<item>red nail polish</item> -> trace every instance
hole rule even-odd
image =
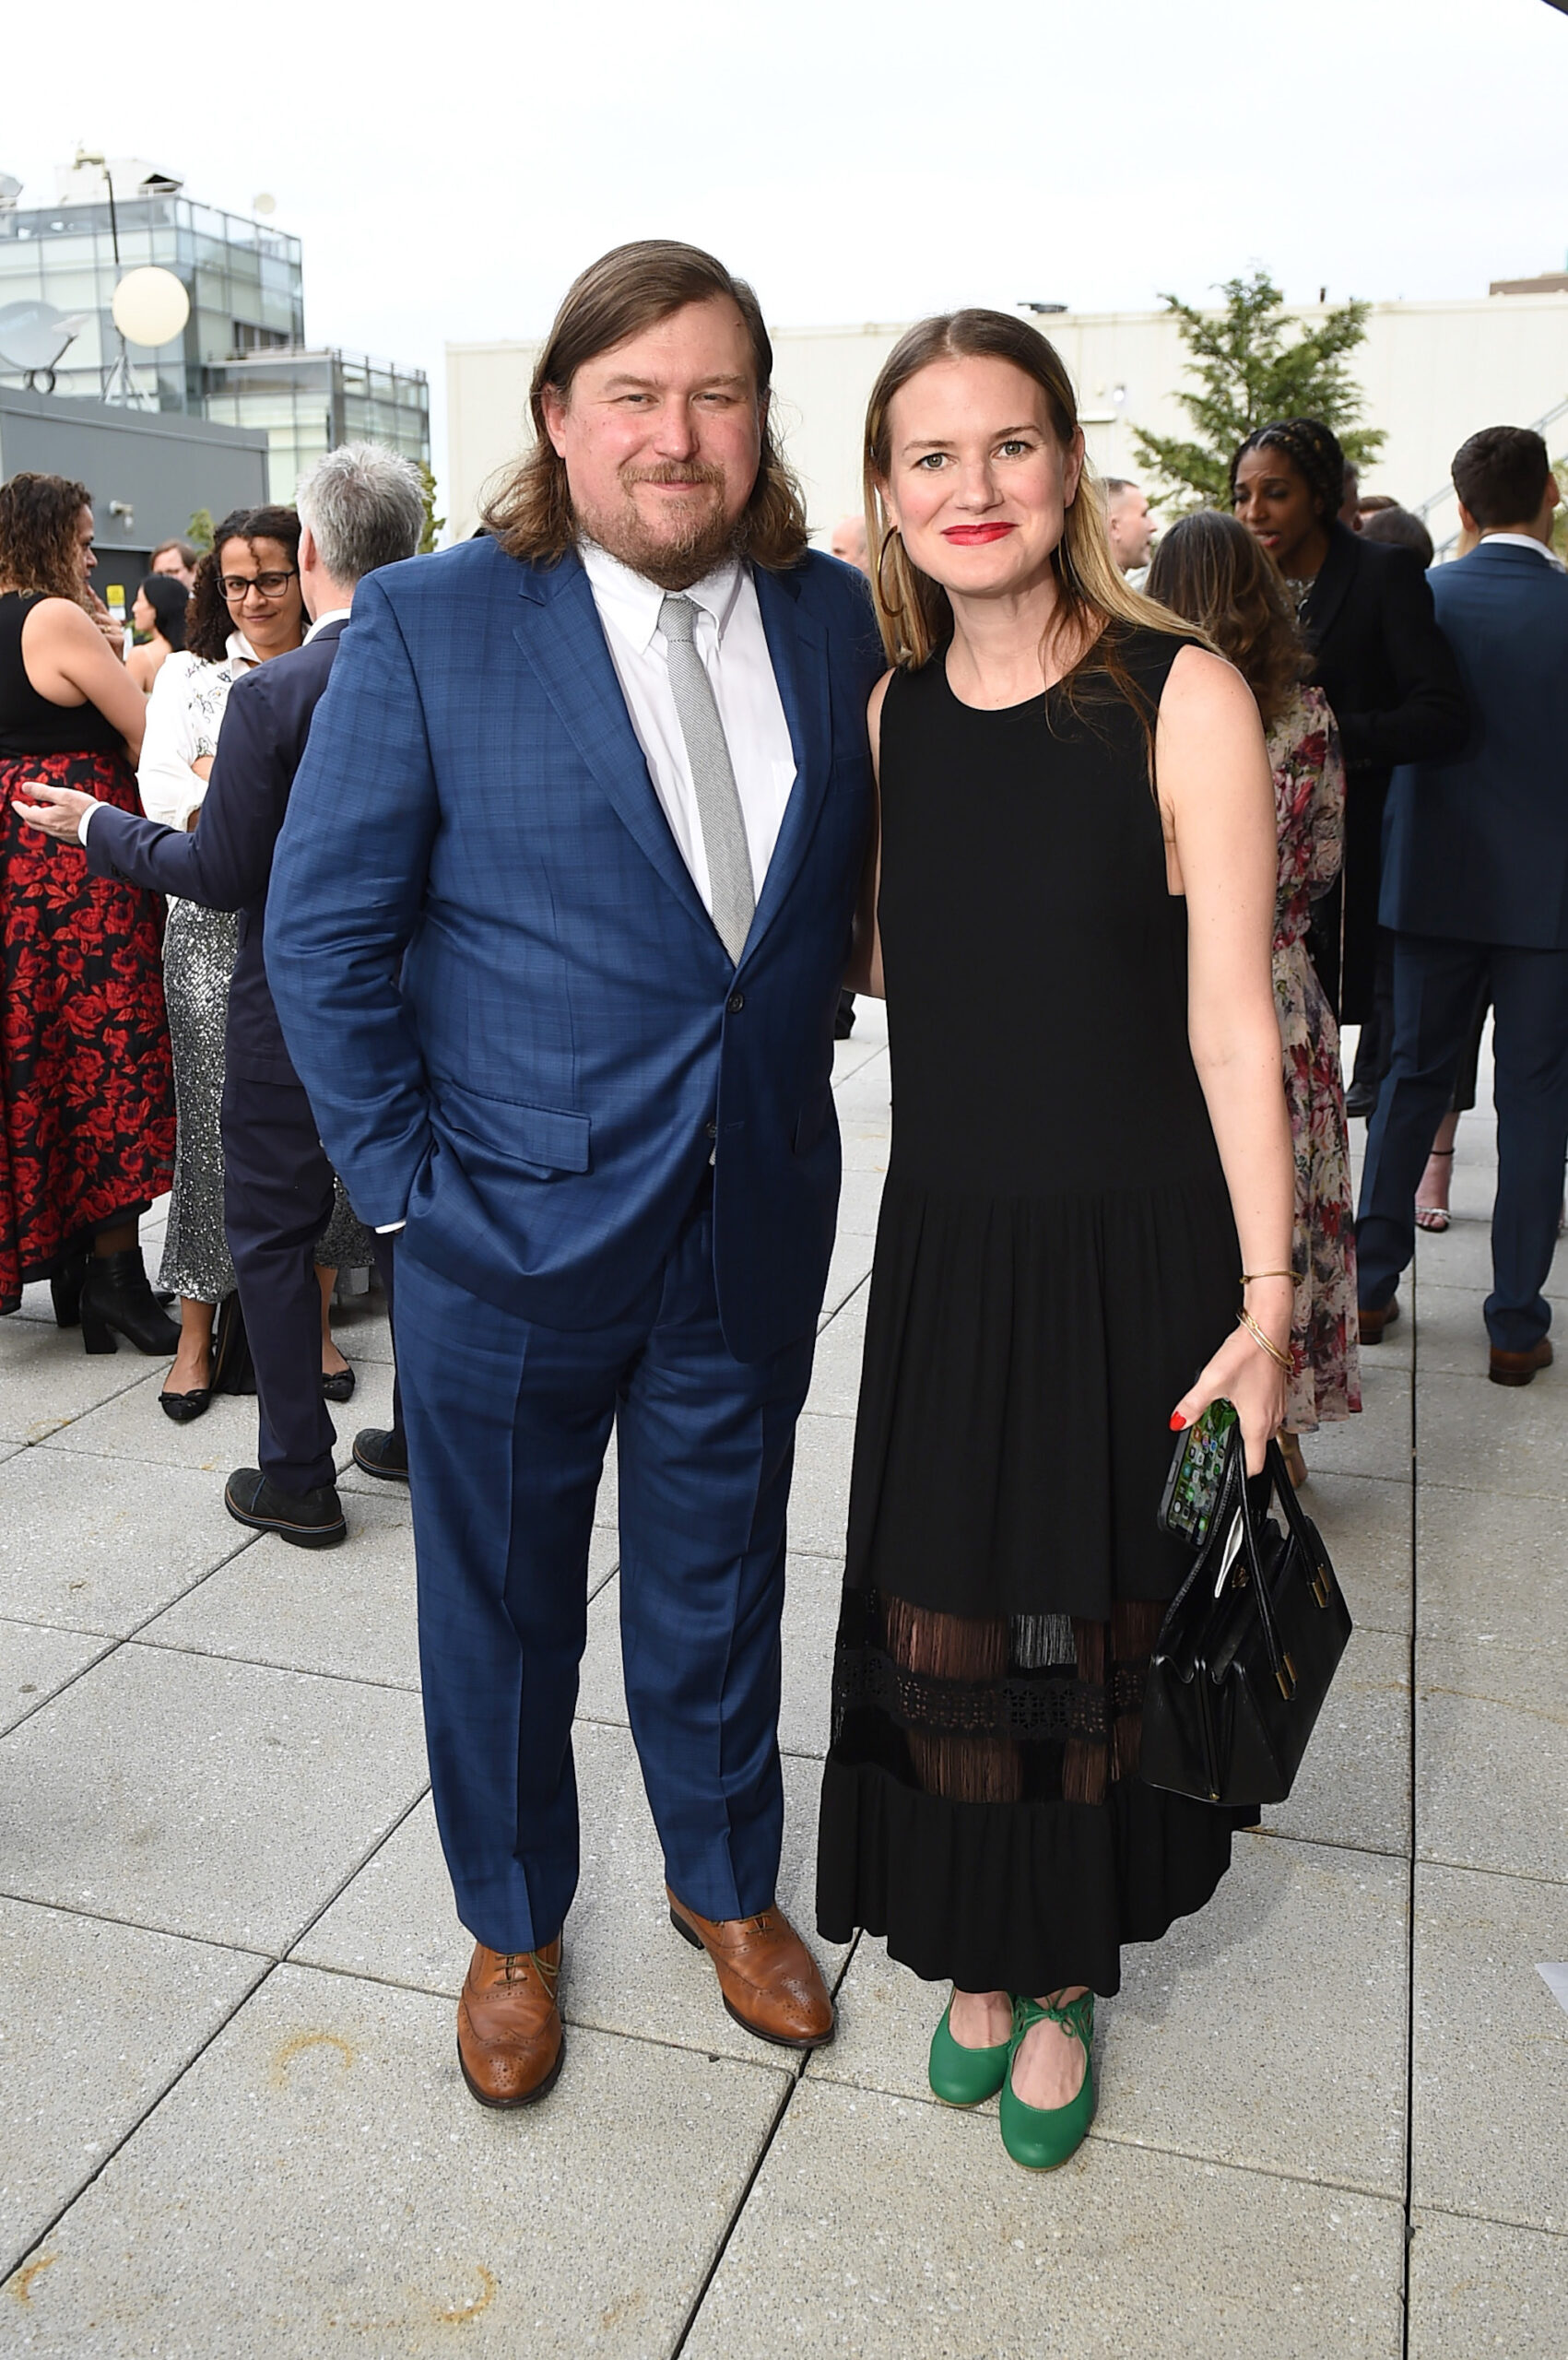
[[[1187,1422],[1185,1417],[1178,1411],[1173,1411],[1170,1420],[1170,1429],[1173,1432],[1185,1431]]]

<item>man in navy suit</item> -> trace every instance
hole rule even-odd
[[[476,539],[366,584],[313,729],[279,845],[267,921],[267,967],[291,1052],[360,1217],[402,1231],[397,1317],[418,1558],[424,1701],[437,1822],[474,1953],[458,2012],[458,2051],[471,2093],[487,2106],[525,2105],[549,2088],[561,2064],[560,1934],[579,1873],[572,1741],[594,1504],[612,1425],[619,1435],[621,1643],[630,1720],[663,1850],[674,1927],[712,1958],[729,2012],[761,2037],[803,2049],[831,2036],[834,2012],[814,1958],[774,1905],[783,1820],[777,1726],[787,1489],[834,1229],[841,1157],[831,1089],[833,1024],[868,834],[872,786],[865,714],[882,661],[864,582],[807,547],[804,513],[769,423],[772,350],[755,295],[707,254],[653,240],[606,255],[571,289],[537,365],[531,399],[536,442]]]
[[[242,914],[229,1002],[221,1123],[227,1232],[256,1378],[259,1417],[258,1467],[235,1469],[226,1483],[225,1503],[237,1520],[307,1548],[333,1545],[348,1535],[334,1469],[335,1430],[320,1389],[320,1303],[312,1250],[331,1210],[335,1182],[304,1089],[288,1054],[263,963],[263,924],[275,848],[316,706],[324,691],[359,583],[372,570],[413,555],[425,516],[419,478],[410,460],[363,443],[331,451],[300,484],[301,593],[312,624],[302,647],[239,680],[230,697],[210,782],[195,833],[180,832],[72,791],[38,787],[41,808],[23,814],[58,837],[79,836],[92,870]],[[355,1461],[377,1476],[406,1476],[405,1445],[395,1411],[392,1430],[366,1430],[355,1441]],[[380,1261],[390,1293],[391,1250]]]
[[[1544,1289],[1554,1252],[1568,1139],[1568,578],[1550,550],[1559,492],[1541,438],[1532,431],[1500,426],[1473,435],[1456,454],[1452,472],[1464,523],[1482,537],[1470,555],[1432,573],[1437,620],[1453,648],[1471,708],[1471,736],[1460,753],[1397,770],[1390,798],[1380,921],[1395,931],[1395,1050],[1369,1134],[1357,1231],[1362,1342],[1375,1343],[1397,1312],[1397,1285],[1414,1251],[1414,1195],[1451,1088],[1480,988],[1489,985],[1494,1013],[1498,1180],[1492,1223],[1494,1286],[1485,1304],[1492,1381],[1524,1386],[1552,1360]]]

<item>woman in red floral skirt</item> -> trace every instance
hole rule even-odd
[[[16,1310],[27,1282],[49,1277],[61,1326],[80,1324],[88,1351],[113,1351],[117,1333],[150,1355],[172,1355],[179,1333],[151,1293],[137,1243],[137,1219],[170,1184],[175,1137],[171,1061],[162,1000],[159,900],[118,880],[90,877],[85,852],[24,828],[12,807],[30,801],[29,781],[73,786],[133,812],[139,808],[132,767],[144,728],[145,700],[111,643],[88,588],[93,523],[87,490],[60,477],[20,473],[0,488],[0,1314]]]

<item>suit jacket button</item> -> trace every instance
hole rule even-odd
[[[705,1135],[711,1139],[716,1139],[717,1132],[716,1121],[711,1120],[705,1125]]]
[[[726,1004],[727,1013],[737,1014],[745,1008],[745,995],[737,989],[729,997]]]

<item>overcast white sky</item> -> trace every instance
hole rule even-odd
[[[1146,305],[1166,288],[1197,299],[1218,279],[1262,262],[1294,298],[1456,296],[1484,292],[1490,277],[1562,268],[1568,242],[1568,15],[1527,0],[775,0],[775,4],[495,0],[157,10],[79,1],[10,11],[0,69],[0,162],[41,203],[77,145],[147,157],[201,199],[243,211],[264,188],[278,198],[275,223],[302,237],[309,337],[425,366],[440,398],[445,341],[537,334],[581,264],[625,237],[674,233],[711,246],[756,284],[772,322],[795,324],[904,319],[953,303],[1050,299],[1091,308]]]

